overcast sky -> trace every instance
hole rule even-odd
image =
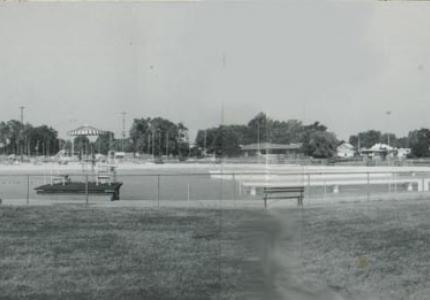
[[[308,123],[318,120],[325,124],[341,138],[347,138],[350,134],[369,129],[389,130],[401,135],[421,126],[430,127],[430,2],[345,2],[298,1],[285,3],[219,3],[202,2],[174,3],[30,3],[0,4],[0,120],[19,119],[19,105],[25,105],[25,120],[35,125],[45,123],[57,128],[64,138],[67,131],[85,123],[120,134],[121,128],[121,111],[127,112],[127,128],[134,117],[161,116],[186,124],[194,137],[196,129],[219,125],[224,105],[224,123],[245,123],[259,111],[264,111],[271,117],[285,120],[295,118]]]

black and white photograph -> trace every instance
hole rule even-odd
[[[309,1],[7,1],[0,1],[0,300],[30,299],[43,300],[65,299],[302,300],[430,300],[430,1],[327,0]]]

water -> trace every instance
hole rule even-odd
[[[197,173],[190,171],[176,171],[163,170],[162,172],[158,171],[127,171],[127,173],[119,173],[116,180],[124,183],[120,190],[120,199],[127,200],[154,200],[158,199],[162,200],[212,200],[241,198],[245,197],[238,195],[237,186],[232,180],[211,179],[209,172],[201,172]],[[27,175],[23,174],[12,174],[10,175],[0,175],[0,198],[5,199],[27,199]],[[34,189],[38,186],[51,183],[51,177],[46,175],[30,175],[28,194],[30,199],[55,199],[59,195],[51,195],[37,194]],[[85,181],[85,176],[70,173],[70,177],[72,181]],[[72,199],[85,199],[85,195],[61,195],[62,198],[66,197]],[[94,180],[94,176],[89,176],[89,180]]]
[[[208,200],[253,200],[262,201],[261,192],[254,195],[240,191],[239,183],[231,179],[211,178],[209,171],[200,169],[165,169],[159,170],[145,170],[123,171],[118,173],[117,180],[123,182],[120,192],[120,200],[144,200],[153,201],[158,199],[162,200],[197,200],[201,201]],[[36,194],[34,188],[41,185],[50,183],[51,179],[49,175],[38,175],[34,173],[29,178],[29,188],[27,192],[27,173],[13,173],[0,175],[0,199],[26,199],[28,194],[29,199],[65,199],[85,201],[85,195],[50,195]],[[385,184],[380,185],[371,185],[370,188],[362,185],[341,186],[338,193],[333,193],[333,186],[324,187],[318,186],[309,188],[305,186],[305,198],[339,198],[347,196],[351,197],[362,196],[371,193],[372,195],[390,192],[407,192],[407,184],[399,184],[395,187]],[[73,181],[85,181],[85,176],[72,172],[68,172]],[[90,176],[89,180],[94,180],[94,176]],[[106,195],[106,200],[110,197]]]

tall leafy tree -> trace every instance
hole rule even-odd
[[[1,122],[0,123],[0,142],[2,150],[3,153],[7,153],[8,154],[13,152],[13,149],[10,148],[14,145],[12,145],[12,141],[11,136],[12,134],[8,125],[8,124],[3,121]]]
[[[245,139],[244,135],[244,131],[236,125],[222,125],[217,127],[216,127],[205,130],[200,130],[197,135],[196,140],[196,145],[203,149],[205,148],[205,135],[206,137],[206,152],[209,154],[214,154],[218,156],[232,156],[240,154],[240,145],[242,140]]]
[[[382,135],[380,131],[373,130],[369,130],[367,131],[358,133],[358,135],[354,135],[349,138],[349,141],[353,146],[363,148],[369,148],[373,146],[374,144],[382,142]],[[386,143],[387,138],[384,142]]]
[[[133,146],[133,152],[143,152],[150,153],[150,143],[151,127],[150,118],[141,118],[139,119],[134,119],[131,127],[129,133],[131,142]]]
[[[97,139],[94,144],[94,149],[96,153],[107,154],[109,150],[113,149],[115,137],[114,139],[114,133],[109,131],[97,137]]]
[[[9,152],[12,153],[18,154],[20,151],[20,146],[23,147],[20,143],[22,138],[22,133],[23,127],[22,123],[16,120],[11,120],[6,123],[6,125],[8,128],[8,138],[10,141],[10,145]]]
[[[264,113],[260,112],[253,118],[249,121],[247,125],[249,130],[248,131],[248,138],[251,143],[264,142],[268,142],[272,141],[273,120]]]
[[[60,146],[58,136],[58,132],[54,129],[46,125],[42,125],[30,129],[28,134],[28,138],[31,142],[30,147],[31,153],[35,153],[45,155],[52,155],[56,154],[60,150]]]
[[[426,128],[422,128],[420,129],[409,132],[408,139],[409,137],[409,143],[411,148],[411,152],[412,156],[421,158],[422,157],[430,157],[430,130]]]
[[[308,143],[306,148],[307,154],[313,157],[318,158],[329,158],[333,157],[336,153],[336,149],[338,144],[336,137],[333,133],[325,131],[315,131],[310,134]]]
[[[336,148],[338,144],[335,134],[327,131],[327,126],[323,125],[316,121],[315,123],[305,126],[302,141],[302,147],[304,154],[310,156],[317,158],[329,158],[334,156],[336,152]]]
[[[133,152],[150,153],[157,156],[162,155],[187,155],[189,146],[188,135],[188,130],[183,123],[176,123],[164,118],[159,117],[155,118],[143,118],[134,120],[130,130],[130,136]]]

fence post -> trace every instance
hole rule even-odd
[[[86,173],[85,178],[85,191],[86,201],[86,205],[90,204],[89,203],[89,190],[88,186],[89,184],[88,180],[88,176]]]
[[[392,173],[394,174],[394,193],[398,194],[397,193],[397,174],[396,173]]]
[[[327,198],[326,197],[327,189],[327,183],[325,177],[324,179],[324,186],[323,199]]]
[[[370,198],[370,175],[368,171],[367,173],[367,199],[369,202]]]
[[[29,197],[30,181],[30,175],[27,175],[27,193],[26,200],[26,204],[29,205]]]
[[[188,181],[187,186],[187,200],[189,203],[190,199],[190,185]]]
[[[157,178],[157,206],[159,209],[160,205],[159,206],[160,199],[160,176],[158,173]]]
[[[236,185],[235,174],[234,171],[232,175],[233,183],[233,200],[236,200]]]
[[[393,182],[392,183],[393,179],[394,173],[395,172],[391,173],[391,180],[389,182],[388,187],[389,193],[391,193],[393,188],[392,184]]]

